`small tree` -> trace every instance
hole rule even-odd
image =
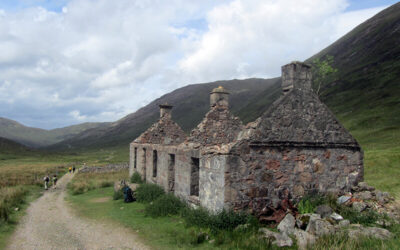
[[[312,64],[313,82],[313,83],[316,88],[316,94],[319,95],[320,88],[324,81],[326,81],[328,77],[335,77],[338,70],[336,68],[332,67],[332,65],[334,61],[334,57],[330,55],[327,55],[324,60],[317,59],[313,60]]]

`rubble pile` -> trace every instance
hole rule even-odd
[[[364,182],[360,182],[357,186],[353,187],[350,192],[337,198],[337,204],[343,206],[350,207],[360,213],[365,213],[369,211],[374,211],[383,216],[378,216],[379,219],[375,222],[376,226],[368,226],[352,223],[341,215],[337,213],[329,206],[325,204],[315,208],[314,213],[300,214],[288,209],[287,213],[277,226],[278,232],[274,232],[267,228],[260,228],[259,231],[264,237],[272,241],[272,243],[280,247],[288,246],[292,246],[293,242],[292,238],[296,239],[299,249],[306,249],[308,245],[314,244],[318,238],[324,235],[342,234],[346,234],[351,238],[356,239],[362,236],[376,238],[384,240],[392,238],[395,235],[383,227],[388,227],[395,223],[400,223],[400,210],[394,199],[386,192],[382,192]]]

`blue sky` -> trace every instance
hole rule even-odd
[[[398,2],[399,1],[391,0],[352,0],[350,1],[349,2],[349,6],[347,9],[347,11],[351,11],[369,8],[392,5]]]
[[[0,4],[0,8],[9,11],[16,11],[22,9],[31,7],[40,6],[47,9],[48,10],[59,12],[61,11],[63,6],[65,6],[68,1],[69,0],[1,0]]]
[[[303,0],[171,0],[61,0],[57,1],[41,0],[0,0],[0,87],[0,116],[18,121],[26,125],[48,129],[86,122],[115,121],[147,104],[156,98],[175,89],[189,84],[236,78],[240,79],[253,77],[268,78],[279,76],[281,65],[296,60],[305,60],[329,45],[358,25],[396,1],[378,0],[353,1],[343,0],[321,0],[317,1]]]
[[[2,0],[0,3],[0,8],[6,10],[13,10],[13,11],[29,7],[40,6],[52,11],[60,12],[63,6],[67,5],[68,0]],[[351,11],[369,8],[381,6],[385,6],[394,4],[399,1],[393,0],[350,0],[348,8],[345,10]]]

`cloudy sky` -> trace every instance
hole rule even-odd
[[[206,82],[224,79],[258,77],[267,78],[280,76],[280,66],[294,60],[304,60],[333,42],[356,26],[397,1],[384,0],[183,0],[21,0],[0,0],[0,116],[16,120],[26,125],[50,129],[90,121],[115,121],[145,105],[154,99],[177,88],[193,83]]]

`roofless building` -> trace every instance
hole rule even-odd
[[[160,120],[130,144],[130,174],[136,171],[148,182],[161,185],[167,192],[171,192],[189,202],[206,208],[212,211],[219,211],[223,209],[246,210],[258,215],[266,211],[275,209],[283,199],[297,200],[306,194],[312,192],[326,193],[347,191],[363,179],[363,153],[358,143],[339,122],[325,104],[321,102],[311,87],[311,68],[306,64],[295,61],[282,67],[282,96],[277,100],[255,121],[244,126],[240,120],[229,112],[229,92],[222,87],[214,88],[210,95],[210,110],[198,126],[186,137],[180,126],[171,120],[171,105],[160,105]]]

